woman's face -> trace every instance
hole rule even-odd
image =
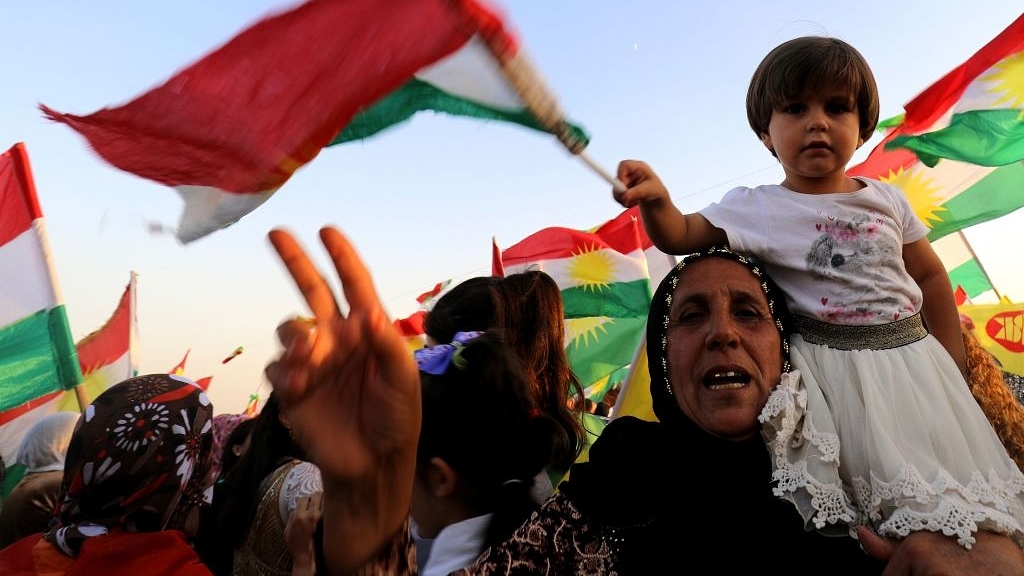
[[[683,273],[674,296],[667,335],[668,376],[675,397],[683,413],[701,428],[716,436],[737,440],[751,437],[759,432],[757,417],[772,390],[779,382],[782,369],[781,338],[758,280],[747,268],[736,262],[719,258],[708,258],[689,265]]]

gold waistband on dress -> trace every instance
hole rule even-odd
[[[809,317],[798,315],[794,315],[797,331],[806,342],[842,350],[860,350],[864,349],[881,350],[899,347],[923,339],[928,333],[923,324],[920,313],[891,323],[875,325],[840,325],[823,322]]]

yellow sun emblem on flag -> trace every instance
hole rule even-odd
[[[1002,96],[993,104],[997,105],[1008,103],[1010,108],[1024,108],[1024,53],[1017,53],[1006,58],[996,64],[993,71],[980,80],[995,83],[990,91],[1002,93]],[[1024,109],[1022,109],[1018,118],[1024,117]]]
[[[586,290],[591,290],[595,292],[602,290],[615,281],[615,264],[607,251],[595,244],[585,245],[578,247],[579,251],[573,254],[568,265],[567,273],[576,286],[581,286]]]
[[[604,326],[613,320],[610,317],[600,317],[570,318],[565,320],[565,327],[566,333],[569,338],[571,346],[580,347],[586,347],[595,342],[600,338],[601,334],[608,333]]]
[[[940,188],[933,185],[932,180],[922,175],[923,170],[915,170],[905,171],[902,166],[895,172],[890,170],[888,176],[882,176],[881,180],[898,187],[904,192],[916,216],[931,229],[933,222],[941,221],[940,213],[947,210],[939,204],[939,198],[936,193]]]

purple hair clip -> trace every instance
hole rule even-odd
[[[470,331],[466,332],[457,332],[451,344],[441,344],[414,350],[414,357],[417,362],[420,371],[433,375],[443,375],[454,358],[457,367],[462,367],[457,360],[458,353],[466,343],[484,333],[480,331]]]

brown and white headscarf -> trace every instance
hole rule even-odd
[[[131,378],[113,386],[101,394],[85,411],[72,438],[65,463],[62,496],[52,525],[45,537],[67,555],[76,556],[84,539],[114,530],[149,532],[183,528],[189,511],[209,500],[209,476],[212,433],[213,407],[205,393],[189,379],[165,374],[154,374]]]

